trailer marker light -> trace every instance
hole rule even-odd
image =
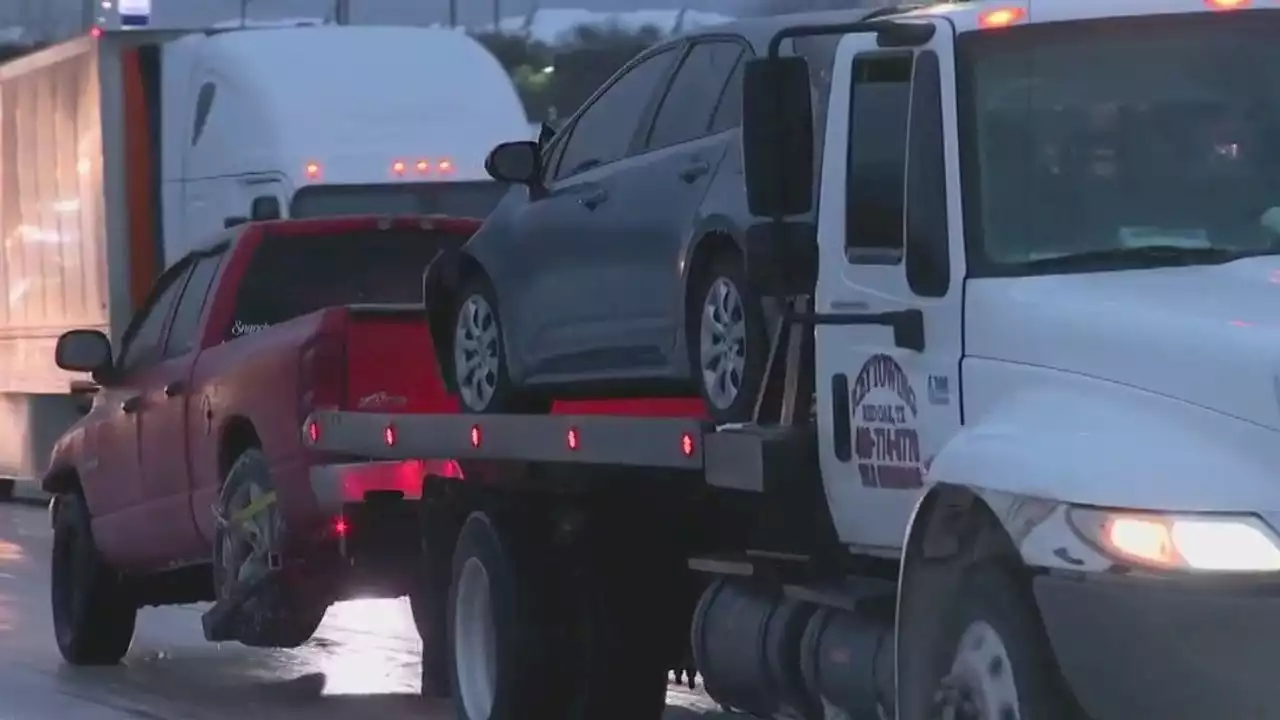
[[[686,432],[681,434],[681,450],[683,455],[687,458],[693,457],[694,452],[694,441],[693,437],[690,433]]]
[[[316,162],[312,162],[305,165],[305,172],[308,179],[313,180],[317,179],[320,174],[320,167]]]
[[[419,160],[416,164],[416,168],[418,172],[423,173],[427,172],[429,170],[430,166],[429,162],[425,160]]]
[[[1009,26],[1025,19],[1026,13],[1025,9],[1018,7],[1010,7],[993,10],[985,13],[980,16],[979,23],[982,28],[996,28]]]
[[[396,431],[394,425],[389,425],[384,428],[383,436],[385,443],[389,448],[396,444]]]
[[[103,34],[102,28],[98,26],[93,26],[90,31],[90,36],[93,38],[100,38]]]
[[[445,173],[453,171],[453,163],[449,160],[442,160],[437,163],[437,167],[439,171]]]
[[[470,441],[473,448],[480,448],[482,437],[481,429],[479,425],[473,425],[470,430]]]
[[[1250,0],[1207,0],[1207,3],[1211,8],[1219,10],[1227,10],[1240,9],[1248,6]]]
[[[307,423],[306,430],[307,437],[310,443],[314,445],[318,442],[320,433],[317,421],[312,420]]]
[[[403,175],[406,170],[406,164],[402,161],[396,160],[392,166],[392,170],[395,174],[399,175]]]
[[[567,432],[566,441],[567,439],[567,445],[570,450],[575,451],[579,449],[580,442],[579,433],[577,429],[578,428],[570,427]]]
[[[333,529],[338,536],[344,536],[347,534],[349,527],[347,522],[344,517],[339,516],[334,522]]]

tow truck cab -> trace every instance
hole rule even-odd
[[[808,297],[797,317],[813,326],[819,462],[824,493],[839,543],[858,556],[902,557],[898,602],[898,717],[921,718],[935,694],[919,684],[922,673],[977,677],[988,688],[1013,687],[967,665],[962,646],[944,668],[920,649],[948,636],[925,620],[939,600],[911,588],[948,588],[951,607],[968,603],[965,583],[947,585],[987,557],[1018,557],[1034,607],[1028,623],[1042,624],[1070,693],[1090,718],[1242,716],[1277,707],[1266,682],[1252,671],[1278,639],[1237,617],[1243,607],[1258,615],[1280,606],[1280,482],[1280,348],[1270,316],[1280,272],[1278,108],[1269,91],[1280,81],[1280,12],[1272,5],[1226,0],[1048,1],[944,4],[836,25],[790,28],[781,36],[840,36],[828,105],[827,124],[814,130],[804,58],[771,56],[753,61],[746,73],[744,155],[752,213],[768,218],[752,231],[748,265],[755,282],[776,297]],[[1010,702],[1026,718],[1039,690],[1019,684]],[[1234,658],[1222,672],[1207,672],[1186,658]],[[1013,663],[1028,652],[1004,638]],[[816,186],[813,147],[822,148]],[[980,583],[985,598],[1001,594]]]

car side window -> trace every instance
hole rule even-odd
[[[743,52],[743,46],[734,41],[711,41],[694,44],[680,65],[670,86],[657,112],[646,143],[647,149],[659,149],[701,138],[709,134],[717,104],[729,79]]]
[[[849,262],[861,264],[895,265],[901,262],[904,254],[905,224],[905,183],[907,168],[907,145],[913,59],[911,51],[865,55],[854,58],[850,137],[848,148],[846,193],[846,256]]]
[[[573,121],[555,173],[556,181],[601,165],[621,159],[627,155],[639,126],[649,108],[656,90],[665,79],[678,53],[674,46],[650,56],[625,71]]]
[[[164,329],[183,287],[190,268],[190,262],[180,262],[161,275],[143,308],[135,317],[124,337],[117,365],[121,370],[131,370],[161,359],[161,345]]]
[[[715,134],[741,126],[742,119],[743,83],[743,78],[746,62],[750,58],[744,53],[738,59],[719,99],[711,124],[710,133]]]
[[[194,265],[178,303],[165,342],[164,357],[169,358],[181,356],[195,349],[200,318],[211,286],[222,261],[223,253],[199,258]]]

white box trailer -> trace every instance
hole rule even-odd
[[[53,441],[76,416],[83,401],[69,391],[90,379],[56,369],[52,360],[56,337],[70,328],[97,328],[118,339],[167,259],[180,257],[192,244],[247,219],[373,213],[442,213],[483,216],[507,192],[482,169],[487,152],[499,142],[528,137],[527,119],[513,84],[497,60],[466,34],[445,29],[304,24],[197,31],[98,31],[30,54],[0,66],[0,478],[33,478],[41,473]]]

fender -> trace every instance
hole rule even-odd
[[[709,249],[708,242],[724,242],[718,238],[729,238],[740,253],[745,255],[745,249],[742,238],[743,229],[727,215],[717,213],[701,217],[690,234],[690,239],[685,245],[683,254],[679,261],[678,272],[680,277],[679,288],[673,309],[673,317],[684,318],[690,287],[690,273],[694,266],[702,260],[701,254]],[[677,357],[683,357],[685,338],[684,321],[677,323]]]
[[[1274,476],[1280,464],[1280,444],[1274,431],[1219,412],[1128,386],[1050,370],[1015,368],[997,380],[1017,389],[983,408],[977,382],[965,385],[965,412],[978,422],[963,427],[941,450],[930,465],[927,481],[971,488],[983,495],[992,490],[1005,495],[1098,506],[1175,511],[1272,511],[1280,509],[1280,484]],[[1020,382],[1026,372],[1038,375],[1032,382]]]

